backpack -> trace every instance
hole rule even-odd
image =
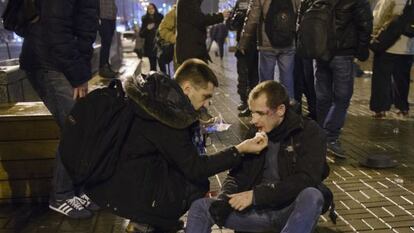
[[[26,30],[30,24],[37,22],[39,20],[39,16],[35,4],[35,0],[9,0],[5,9],[2,16],[4,28],[7,30],[15,32],[19,37],[24,37]]]
[[[78,100],[72,109],[66,120],[61,136],[59,150],[62,162],[73,182],[76,187],[87,187],[91,185],[97,184],[108,179],[114,173],[125,138],[133,121],[133,113],[131,104],[125,97],[121,82],[117,79],[111,81],[108,87],[94,90],[85,97]]]
[[[297,52],[300,57],[311,59],[319,59],[325,61],[329,61],[333,56],[333,52],[335,48],[335,8],[338,0],[314,0],[310,5],[308,9],[305,9],[301,17],[297,32]]]
[[[282,48],[287,47],[292,45],[295,38],[296,22],[296,18],[294,10],[292,0],[272,0],[264,22],[265,24],[265,31],[267,35],[272,46],[276,48]]]

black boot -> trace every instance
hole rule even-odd
[[[107,64],[99,68],[99,74],[101,77],[110,79],[111,78],[116,78],[116,77],[118,74],[118,72],[113,71],[110,66],[111,65]]]

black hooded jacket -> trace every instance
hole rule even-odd
[[[163,229],[176,226],[178,220],[188,209],[192,201],[205,195],[209,188],[208,183],[208,177],[238,165],[240,161],[240,155],[234,147],[210,156],[201,157],[192,142],[192,128],[194,124],[198,124],[198,115],[188,98],[177,83],[164,75],[152,74],[145,80],[138,78],[132,78],[126,81],[126,91],[134,106],[135,118],[124,146],[114,176],[104,183],[95,186],[88,190],[88,193],[97,204],[103,207],[108,207],[117,215],[142,223],[146,223]]]
[[[62,72],[73,87],[77,87],[92,78],[91,63],[93,52],[93,44],[95,40],[98,27],[98,5],[99,1],[93,0],[39,0],[35,1],[39,14],[40,20],[29,27],[24,39],[20,56],[20,64],[22,69],[28,72],[33,72],[40,69],[51,70]]]
[[[300,192],[307,187],[315,187],[322,182],[322,180],[328,176],[329,168],[326,162],[326,143],[325,134],[321,128],[312,120],[303,118],[292,111],[288,111],[281,125],[271,131],[268,135],[270,141],[275,142],[280,142],[281,144],[278,156],[278,168],[280,180],[277,184],[273,185],[261,183],[264,169],[266,150],[262,151],[260,156],[246,155],[239,166],[231,170],[223,185],[221,196],[251,190],[254,192],[254,201],[257,208],[282,208],[294,201]]]

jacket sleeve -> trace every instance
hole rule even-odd
[[[366,0],[356,0],[356,5],[354,10],[353,13],[354,22],[356,23],[356,27],[358,32],[358,49],[367,48],[368,48],[372,32],[373,26],[373,17],[370,5],[368,1]]]
[[[159,26],[159,31],[161,39],[162,38],[168,42],[172,44],[175,44],[176,42],[176,37],[175,33],[176,29],[175,20],[176,12],[175,14],[176,8],[173,8],[171,11],[166,14],[164,18],[161,22]]]
[[[259,206],[264,205],[274,207],[279,206],[295,199],[300,192],[307,187],[315,187],[321,182],[325,167],[326,161],[326,139],[324,133],[315,122],[308,122],[301,138],[302,140],[301,144],[303,145],[297,155],[297,159],[295,173],[275,185],[258,185],[253,188],[255,201],[255,205]]]
[[[191,136],[187,129],[181,130],[171,128],[163,125],[160,127],[162,134],[158,134],[152,140],[157,148],[168,162],[182,171],[187,178],[195,181],[207,178],[217,173],[222,172],[238,165],[241,159],[241,154],[233,147],[227,149],[212,155],[206,156],[200,156],[195,146],[193,145]]]
[[[249,7],[244,25],[239,43],[239,48],[243,50],[246,50],[249,46],[250,41],[251,43],[252,38],[255,38],[255,34],[257,34],[257,29],[259,25],[262,9],[261,5],[260,0],[251,0],[249,6]]]
[[[63,73],[74,88],[86,82],[92,77],[91,64],[91,60],[93,52],[93,43],[95,40],[98,27],[98,1],[94,0],[46,0],[45,9],[42,14],[45,25],[43,34],[49,43],[49,49],[50,55],[54,63]]]
[[[222,22],[223,22],[224,18],[222,13],[204,14],[201,10],[200,6],[197,2],[199,1],[193,0],[180,0],[177,4],[177,11],[181,11],[182,17],[183,19],[188,20],[188,22],[196,26],[200,27],[204,27]]]

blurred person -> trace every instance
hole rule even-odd
[[[218,46],[219,50],[215,55],[220,57],[221,61],[223,59],[224,53],[224,47],[225,41],[228,35],[228,29],[225,23],[220,23],[212,26],[212,27],[210,30],[210,34],[211,40],[216,42]]]
[[[208,26],[220,23],[229,17],[229,11],[223,11],[222,13],[204,14],[201,10],[201,6],[202,0],[178,0],[177,5],[177,24],[175,53],[177,62],[178,65],[183,63],[186,59],[193,58],[197,58],[207,62],[211,60],[208,54],[206,43],[207,31]]]
[[[373,118],[382,118],[386,116],[386,112],[390,110],[392,103],[398,110],[397,114],[404,117],[409,117],[409,106],[408,99],[410,83],[411,69],[414,52],[414,39],[402,34],[395,43],[383,53],[374,53],[373,66],[373,71],[371,87],[370,110],[374,112]],[[392,18],[402,14],[408,0],[379,0],[374,11],[374,35],[384,26],[383,18]],[[390,15],[393,17],[387,17],[384,15]]]
[[[242,53],[248,48],[250,41],[256,38],[259,52],[259,82],[277,79],[287,88],[288,94],[292,102],[294,102],[294,78],[293,74],[294,70],[295,42],[296,18],[297,12],[300,4],[300,0],[283,1],[273,0],[253,0],[250,5],[243,31],[239,44],[239,48]],[[267,29],[270,21],[276,21],[283,24],[280,28],[283,32],[283,36],[274,31],[271,38]],[[278,14],[283,14],[286,20],[277,21]],[[277,65],[279,77],[274,77],[276,64]],[[272,12],[277,9],[281,10],[288,9],[282,12]],[[273,43],[277,40],[278,44]]]
[[[258,83],[258,60],[257,41],[254,37],[247,48],[244,52],[244,54],[237,50],[235,54],[237,61],[237,66],[238,80],[237,91],[240,97],[240,103],[236,108],[241,112],[237,115],[240,117],[245,117],[250,116],[250,111],[247,104],[247,101],[249,93]],[[249,0],[238,0],[234,8],[233,8],[229,18],[226,22],[230,30],[236,31],[236,39],[237,43],[239,43],[249,4]]]
[[[159,26],[159,36],[161,40],[165,43],[165,47],[164,45],[163,48],[157,48],[159,49],[163,49],[166,51],[158,51],[158,55],[162,53],[162,58],[166,60],[164,61],[159,58],[159,62],[160,70],[165,73],[166,73],[168,67],[168,71],[169,69],[169,64],[173,59],[174,61],[174,46],[176,42],[176,5],[174,4],[172,8],[165,16],[161,22]]]
[[[110,57],[110,50],[116,26],[117,7],[115,1],[116,0],[100,0],[99,3],[100,8],[99,11],[100,26],[99,27],[99,33],[101,40],[100,58],[99,67],[99,75],[105,78],[113,78],[119,73],[112,70],[109,59]]]
[[[146,14],[141,19],[142,23],[139,36],[144,39],[144,56],[149,57],[150,66],[150,70],[155,71],[157,70],[157,53],[155,45],[155,38],[157,30],[163,18],[163,15],[159,13],[157,8],[155,4],[151,3],[147,6]]]

